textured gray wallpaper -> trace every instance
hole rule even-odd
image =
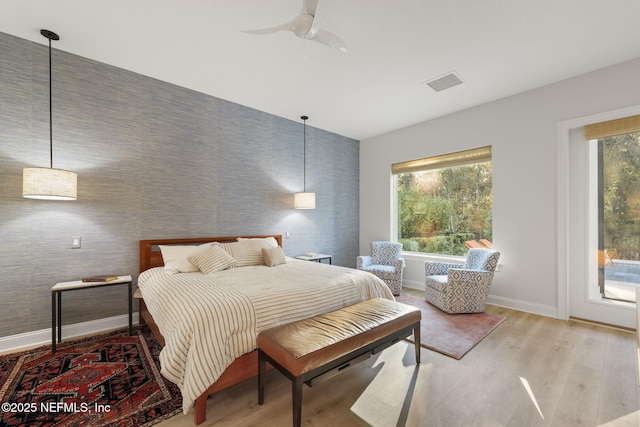
[[[49,164],[48,47],[0,33],[0,275],[0,337],[50,328],[51,286],[60,281],[76,280],[86,275],[110,273],[138,275],[138,239],[252,234],[291,233],[282,243],[286,254],[293,256],[309,251],[334,254],[333,264],[355,267],[359,234],[359,141],[312,128],[313,118],[307,121],[307,189],[316,192],[316,210],[293,210],[293,193],[303,190],[303,121],[292,121],[57,50],[53,48],[53,141],[54,167],[72,170],[78,173],[78,200],[73,203],[22,199],[22,168]],[[64,293],[64,325],[126,313],[126,286]],[[72,237],[82,237],[82,249],[70,249]]]

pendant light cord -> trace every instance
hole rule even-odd
[[[303,191],[306,192],[306,118],[304,122],[303,136],[304,140],[303,159]]]
[[[304,147],[303,150],[303,192],[306,192],[306,121],[308,118],[308,116],[300,116],[304,123],[303,134]]]
[[[52,50],[51,43],[51,38],[49,38],[49,115],[50,121],[49,119],[50,129],[50,168],[53,168],[53,147],[52,140],[53,142],[52,135],[52,56],[51,52]]]
[[[53,168],[53,151],[52,120],[52,40],[58,40],[60,39],[58,35],[50,30],[42,29],[40,32],[42,36],[43,36],[49,40],[49,114],[50,136],[50,168]]]

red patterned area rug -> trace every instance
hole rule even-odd
[[[64,341],[58,345],[56,355],[52,354],[50,345],[22,352],[0,356],[0,426],[61,427],[151,426],[181,412],[182,398],[178,387],[161,376],[158,358],[161,347],[147,327],[135,326],[133,336],[128,336],[128,327],[89,338]]]
[[[421,327],[421,346],[441,353],[459,360],[470,350],[507,318],[503,316],[490,313],[458,314],[449,314],[428,303],[424,298],[405,294],[395,297],[398,302],[404,303],[421,309],[422,314]],[[408,340],[413,342],[413,338]]]

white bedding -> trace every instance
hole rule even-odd
[[[166,274],[161,267],[148,270],[140,274],[138,284],[148,308],[165,340],[165,346],[160,354],[161,373],[180,387],[183,398],[183,412],[187,413],[196,400],[224,371],[236,358],[256,348],[257,334],[262,330],[344,307],[368,299],[381,297],[393,300],[392,293],[383,281],[368,272],[324,264],[287,258],[287,263],[272,267],[262,265],[234,268],[207,275],[200,272],[173,274]]]

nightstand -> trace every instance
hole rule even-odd
[[[317,254],[315,253],[311,255],[306,255],[296,256],[295,258],[297,259],[309,261],[314,261],[320,263],[324,260],[327,259],[329,264],[332,264],[332,255],[324,254]]]
[[[133,334],[132,323],[132,277],[129,275],[120,276],[116,279],[104,282],[83,282],[82,280],[58,283],[52,287],[52,353],[56,353],[56,342],[61,342],[62,318],[62,293],[75,290],[118,285],[128,285],[128,317],[129,335]]]

